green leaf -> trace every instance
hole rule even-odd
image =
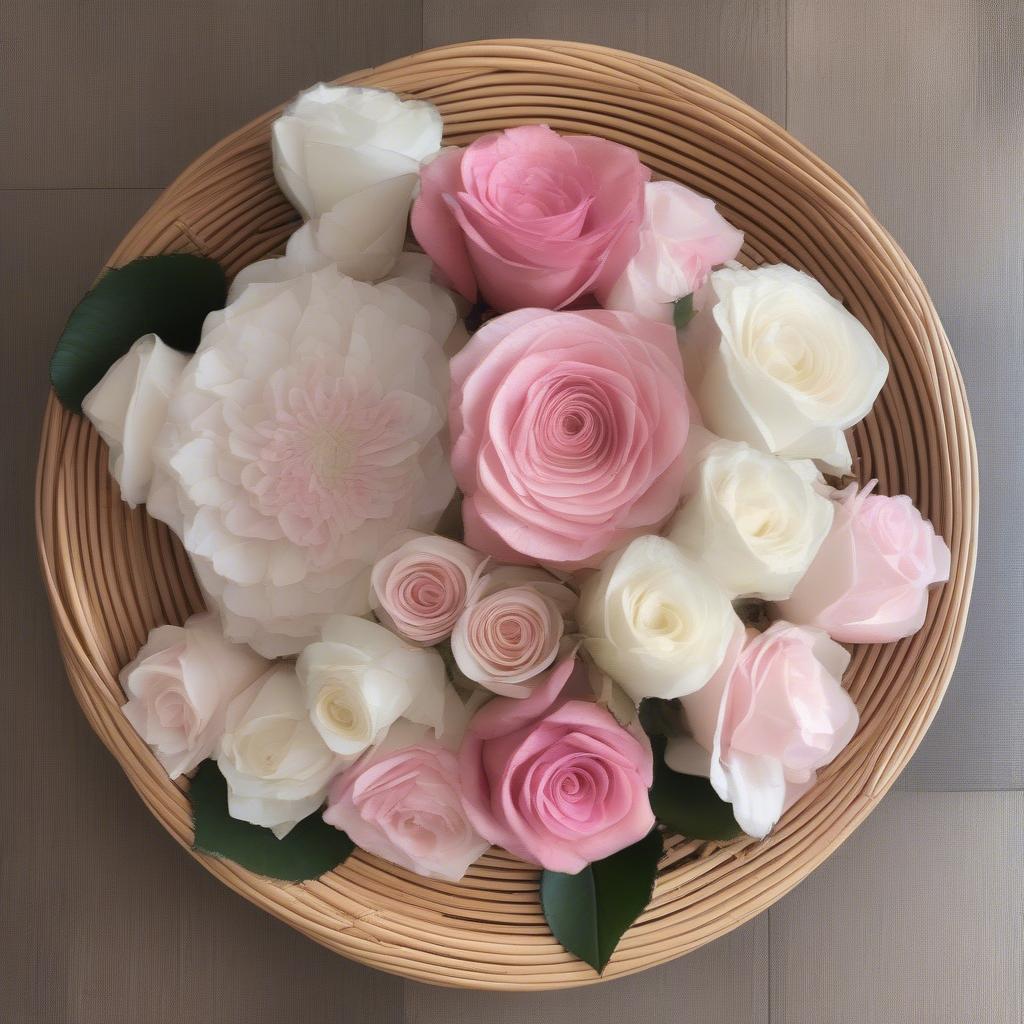
[[[651,737],[654,756],[654,779],[650,794],[651,806],[657,820],[671,831],[690,839],[726,841],[743,834],[732,814],[731,804],[720,799],[708,779],[698,776],[676,773],[664,763],[665,739],[660,737]]]
[[[644,839],[609,857],[593,863],[575,875],[544,870],[541,879],[541,899],[543,911],[553,935],[564,948],[587,963],[599,973],[603,972],[622,936],[650,902],[663,845],[660,832],[655,828]]]
[[[346,860],[355,847],[347,834],[325,823],[317,812],[304,819],[283,839],[277,839],[271,830],[232,818],[228,813],[226,783],[214,760],[208,760],[202,764],[192,780],[189,795],[193,810],[195,833],[193,848],[198,851],[234,861],[243,867],[269,877],[294,882],[317,878]]]
[[[695,311],[693,305],[693,294],[691,293],[675,302],[673,316],[675,326],[678,331],[684,329],[694,315]]]
[[[80,413],[82,401],[116,360],[123,356],[137,339],[148,333],[156,333],[166,345],[187,352],[195,351],[206,314],[224,306],[228,287],[223,269],[214,260],[183,253],[173,253],[144,258],[107,272],[71,313],[50,362],[50,380],[63,405]]]

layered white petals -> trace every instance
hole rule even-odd
[[[136,341],[125,355],[115,362],[100,381],[83,400],[82,409],[108,446],[110,471],[120,487],[122,497],[132,508],[146,502],[153,474],[153,446],[166,418],[169,398],[188,361],[188,356],[167,346],[154,334],[148,334]]]
[[[411,647],[386,628],[368,620],[344,615],[331,618],[323,628],[323,640],[306,647],[297,660],[296,670],[305,690],[310,719],[326,745],[339,756],[355,757],[382,739],[400,718],[440,733],[444,726],[446,673],[442,657],[434,650]]]
[[[281,663],[271,668],[229,704],[217,761],[228,787],[228,808],[230,816],[272,829],[280,839],[296,824],[319,808],[324,801],[330,780],[345,763],[332,753],[310,721],[303,688],[292,665]]]
[[[373,286],[355,281],[330,266],[283,283],[250,285],[228,308],[208,315],[199,349],[179,381],[157,447],[157,467],[148,510],[180,534],[210,603],[220,610],[228,637],[248,642],[268,657],[295,654],[318,637],[321,625],[333,614],[365,615],[369,610],[369,573],[379,553],[401,530],[430,530],[453,497],[454,484],[442,444],[449,374],[442,346],[456,321],[452,301],[427,281],[395,278]]]
[[[646,697],[675,698],[694,692],[706,684],[722,662],[731,641],[743,628],[731,605],[729,597],[697,563],[666,538],[645,535],[609,559],[583,586],[577,615],[586,648],[600,668],[614,678],[637,703]]]
[[[776,265],[750,270],[734,266],[715,271],[710,278],[718,301],[696,319],[713,318],[716,332],[695,324],[694,340],[716,333],[708,349],[688,361],[688,379],[708,428],[718,434],[788,458],[809,458],[842,474],[851,471],[851,456],[843,432],[867,415],[888,374],[888,363],[866,328],[814,279],[790,266]],[[700,380],[692,367],[700,365]]]
[[[813,560],[832,524],[833,504],[823,492],[820,476],[810,462],[791,462],[756,450],[745,444],[720,440],[702,452],[698,487],[672,520],[667,536],[703,566],[730,595],[776,600],[788,597]]]
[[[208,612],[191,616],[182,627],[167,625],[154,628],[135,659],[123,668],[118,678],[129,701],[121,707],[124,714],[173,779],[194,769],[200,762],[214,754],[223,732],[226,710],[232,699],[269,669],[269,663],[243,644],[230,643],[223,636],[217,615]]]

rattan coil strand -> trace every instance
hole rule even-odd
[[[431,100],[442,109],[449,143],[465,143],[485,131],[541,120],[562,131],[601,134],[634,147],[656,173],[683,181],[713,197],[730,220],[746,232],[746,262],[786,260],[814,274],[864,321],[890,357],[893,373],[873,412],[851,435],[861,480],[878,476],[884,493],[908,492],[949,542],[954,556],[951,581],[933,596],[925,629],[900,645],[857,648],[850,676],[852,694],[862,712],[863,728],[809,797],[794,807],[768,841],[723,846],[669,839],[653,902],[623,940],[604,977],[617,977],[669,960],[725,933],[770,905],[832,852],[881,798],[915,749],[940,703],[962,639],[974,568],[978,507],[977,459],[962,379],[932,304],[916,272],[861,199],[836,173],[769,120],[722,89],[669,65],[597,46],[530,40],[509,40],[444,46],[347,77]],[[87,422],[64,411],[51,394],[45,415],[37,483],[37,527],[44,574],[72,687],[88,719],[156,817],[183,846],[191,845],[191,825],[185,793],[171,782],[119,712],[118,668],[134,655],[151,625],[181,621],[203,603],[181,548],[161,525],[122,504],[107,473],[105,448]],[[284,886],[212,858],[198,857],[224,883],[322,944],[366,964],[438,985],[525,990],[585,984],[596,980],[592,970],[565,954],[549,934],[538,907],[535,871],[495,850],[478,863],[461,886],[423,880],[361,853],[320,881]],[[184,249],[213,255],[230,273],[280,247],[296,224],[295,214],[274,185],[270,164],[267,114],[215,146],[182,174],[127,236],[109,262],[114,266],[145,254]]]

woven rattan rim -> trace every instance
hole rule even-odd
[[[947,539],[952,551],[952,579],[933,596],[924,630],[900,644],[857,648],[849,678],[864,724],[852,743],[765,843],[741,841],[722,847],[672,838],[667,844],[652,904],[623,940],[604,977],[621,976],[672,959],[724,934],[771,905],[832,852],[874,807],[912,755],[939,706],[961,643],[974,571],[978,508],[977,458],[962,379],[935,310],[909,260],[845,181],[774,123],[722,89],[667,64],[591,45],[529,39],[454,44],[353,74],[345,78],[432,100],[444,114],[448,143],[465,143],[485,131],[541,120],[562,131],[598,134],[634,147],[657,174],[680,180],[713,197],[728,218],[746,233],[744,259],[751,263],[787,261],[812,272],[868,326],[890,359],[892,375],[872,413],[851,435],[861,480],[877,475],[884,493],[908,493]],[[64,410],[51,394],[44,419],[37,483],[37,532],[45,579],[72,688],[91,724],[160,823],[186,848],[192,839],[188,802],[123,718],[117,674],[155,624],[181,621],[203,603],[183,551],[162,525],[122,504],[107,473],[105,447],[86,421]],[[551,936],[539,911],[535,871],[494,850],[458,885],[422,879],[361,853],[319,881],[295,885],[272,882],[227,862],[196,855],[208,870],[236,891],[319,942],[355,960],[419,980],[450,986],[528,990],[580,985],[597,980],[590,968],[567,955]],[[218,258],[230,273],[282,246],[297,218],[272,181],[268,133],[272,112],[223,140],[189,167],[131,231],[108,262],[112,265],[168,250],[198,251]]]

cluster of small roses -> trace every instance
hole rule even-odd
[[[486,136],[467,147],[440,150],[441,122],[435,108],[374,90],[319,87],[303,95],[273,126],[277,181],[307,219],[281,256],[246,267],[233,282],[228,308],[209,315],[197,353],[189,359],[149,336],[113,367],[83,405],[111,448],[111,469],[129,503],[142,503],[181,537],[212,611],[158,630],[122,674],[128,718],[174,777],[215,756],[227,783],[230,814],[283,834],[327,801],[324,817],[361,847],[424,875],[457,880],[490,842],[551,870],[574,872],[639,840],[651,829],[652,750],[636,712],[646,697],[680,701],[685,728],[667,742],[665,759],[676,771],[706,776],[747,833],[762,837],[853,737],[859,716],[841,681],[850,656],[839,642],[891,642],[922,627],[929,586],[948,577],[950,551],[907,499],[828,487],[821,470],[847,475],[853,467],[844,432],[867,414],[887,377],[888,363],[866,329],[812,278],[786,265],[746,269],[733,262],[743,240],[708,200],[673,182],[653,182],[633,150],[532,125]],[[749,597],[765,602],[773,623],[762,632],[744,628],[733,604]],[[494,313],[469,339],[448,289]],[[677,335],[674,306],[689,295],[697,316]],[[447,511],[458,512],[462,543],[436,533]],[[426,255],[402,252],[411,208],[411,227]]]

